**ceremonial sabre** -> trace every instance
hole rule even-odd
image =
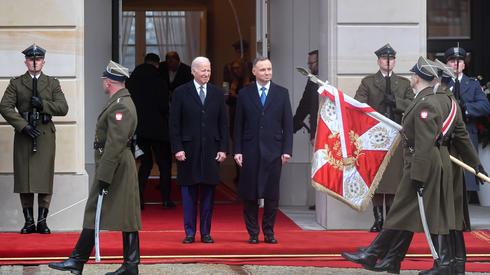
[[[417,196],[419,208],[420,215],[424,232],[432,255],[433,259],[436,260],[439,258],[436,251],[431,238],[429,228],[428,230],[427,218],[426,220],[425,210],[423,202],[423,198],[422,193],[423,189],[418,189],[417,192]]]
[[[107,190],[103,190],[99,193],[98,197],[96,210],[95,221],[95,254],[96,262],[100,262],[101,261],[100,256],[100,219],[104,195],[107,194]]]

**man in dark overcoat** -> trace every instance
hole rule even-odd
[[[215,188],[220,183],[219,172],[219,164],[225,160],[228,146],[228,123],[224,99],[224,91],[209,83],[211,72],[210,61],[205,57],[196,57],[191,64],[194,80],[180,86],[175,90],[170,113],[170,134],[172,151],[177,159],[177,183],[181,186],[182,200],[184,211],[184,222],[185,236],[183,243],[187,244],[195,242],[197,211],[197,204],[199,200],[201,243],[214,243],[210,233],[213,208],[213,200]]]
[[[288,90],[272,82],[272,65],[270,60],[266,58],[257,58],[253,64],[253,72],[257,82],[246,87],[239,92],[236,115],[234,137],[234,159],[241,168],[239,183],[239,194],[244,202],[244,214],[245,224],[250,237],[249,243],[257,244],[259,231],[258,218],[258,199],[264,199],[264,213],[262,223],[262,228],[265,243],[277,244],[274,234],[274,227],[279,198],[279,185],[282,165],[286,164],[292,155],[293,135],[293,126],[292,113]]]
[[[293,118],[293,133],[295,133],[304,127],[310,135],[310,142],[313,146],[315,140],[317,124],[317,119],[319,104],[318,84],[312,81],[308,78],[305,88]],[[312,50],[308,55],[307,64],[311,74],[318,75],[319,61],[319,50]],[[315,210],[315,191],[308,178],[307,201],[310,210]],[[308,117],[309,123],[309,128],[303,121]]]
[[[379,70],[376,74],[369,75],[362,79],[361,83],[355,95],[355,99],[361,102],[366,103],[380,113],[397,123],[400,123],[402,114],[413,99],[413,92],[409,82],[405,77],[399,76],[393,72],[396,62],[396,52],[389,43],[374,52],[376,53]],[[393,155],[374,195],[372,201],[373,205],[374,223],[370,229],[371,232],[379,232],[382,228],[384,219],[383,210],[383,206],[386,205],[386,213],[388,213],[392,203],[400,179],[402,175],[402,150],[400,146],[397,146]]]
[[[20,233],[25,234],[37,232],[43,234],[49,234],[50,230],[47,225],[46,220],[53,192],[53,186],[55,151],[55,126],[52,120],[52,116],[65,116],[68,111],[68,105],[57,78],[45,75],[42,71],[45,61],[45,50],[34,44],[22,52],[25,56],[25,64],[28,70],[24,75],[12,79],[5,92],[0,103],[0,112],[7,122],[15,128],[14,141],[14,192],[19,193],[25,221]],[[35,192],[38,194],[38,216],[37,227],[34,222],[33,209]],[[31,120],[34,108],[39,115],[37,119]],[[34,84],[37,88],[37,95],[33,95]],[[33,148],[34,139],[37,144],[37,152]]]
[[[460,47],[454,47],[446,50],[445,55],[447,65],[452,68],[455,78],[452,78],[449,82],[449,86],[456,99],[460,105],[469,135],[474,146],[478,153],[478,139],[476,122],[479,117],[484,117],[490,115],[490,103],[480,86],[478,80],[470,78],[463,73],[465,66],[466,51]],[[465,186],[467,191],[479,191],[479,186],[474,175],[465,171],[464,176]],[[470,230],[470,224],[469,215],[465,215],[465,229]],[[461,169],[458,173],[462,173]]]
[[[160,62],[159,66],[159,70],[162,76],[168,84],[170,94],[168,95],[172,98],[173,93],[177,87],[186,83],[187,83],[193,79],[193,77],[190,66],[180,61],[180,57],[177,52],[173,51],[166,53],[165,62]]]
[[[138,230],[141,230],[141,217],[136,165],[131,149],[131,142],[136,129],[137,119],[136,108],[124,83],[129,76],[128,69],[110,60],[110,62],[103,73],[102,84],[109,99],[98,118],[96,126],[94,146],[96,166],[94,180],[90,190],[85,209],[83,228],[78,241],[69,258],[62,262],[50,263],[49,267],[59,270],[68,271],[74,274],[82,274],[84,264],[88,261],[95,242],[95,222],[96,210],[99,194],[105,194],[102,205],[100,220],[100,230],[122,231],[123,249],[123,263],[115,272],[105,273],[110,275],[123,274],[138,274],[138,266],[140,259]]]
[[[138,114],[138,123],[136,131],[136,139],[138,147],[145,153],[140,157],[141,163],[138,172],[141,208],[144,209],[144,192],[146,183],[153,167],[153,160],[155,160],[159,169],[159,174],[160,190],[162,198],[162,204],[164,208],[171,208],[176,206],[170,198],[171,188],[171,169],[172,155],[170,149],[170,144],[168,127],[169,111],[169,96],[168,85],[158,71],[159,61],[159,56],[153,53],[149,53],[145,57],[144,63],[137,66],[126,83],[137,110]]]

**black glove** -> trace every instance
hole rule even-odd
[[[37,108],[38,110],[42,110],[43,108],[42,99],[40,97],[32,96],[31,99],[31,104],[32,108]]]
[[[391,106],[393,109],[396,105],[395,97],[391,94],[387,94],[385,93],[384,95],[383,104],[387,106]]]
[[[423,191],[424,187],[424,183],[420,181],[416,180],[412,180],[412,183],[415,188],[416,188],[417,192],[421,192],[420,193]]]
[[[110,185],[109,183],[99,180],[99,194],[102,194],[107,193],[108,189]]]
[[[41,132],[37,129],[35,129],[32,125],[28,124],[22,129],[22,133],[34,139],[41,135]]]
[[[483,166],[480,164],[478,167],[474,168],[476,174],[481,173],[488,177],[488,175]],[[476,178],[477,182],[478,182],[483,185],[484,183],[484,181],[480,179],[480,178],[476,176]]]

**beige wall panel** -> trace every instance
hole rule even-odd
[[[73,122],[77,121],[78,114],[81,112],[80,107],[81,105],[77,103],[80,97],[79,93],[81,92],[77,87],[78,81],[74,79],[60,79],[60,83],[66,99],[69,106],[69,111],[67,115],[63,117],[57,116],[53,118],[54,121]],[[0,79],[0,98],[3,97],[5,91],[10,81],[9,79]],[[0,116],[0,123],[6,123],[5,119]]]
[[[337,51],[337,60],[338,64],[337,71],[339,75],[346,74],[369,74],[377,71],[378,67],[376,62],[377,58],[374,52],[383,45],[389,42],[397,52],[397,64],[394,71],[400,73],[406,73],[413,65],[417,60],[420,54],[422,45],[425,49],[425,41],[422,41],[421,30],[419,25],[396,26],[388,26],[384,25],[378,26],[368,25],[360,26],[338,26]]]
[[[342,90],[345,93],[352,97],[354,97],[357,90],[360,84],[362,79],[365,76],[339,76],[337,80],[338,86],[338,88]]]
[[[9,77],[23,74],[26,70],[24,62],[24,55],[20,52],[33,43],[35,43],[46,49],[45,65],[43,70],[46,74],[54,76],[76,76],[76,54],[83,54],[82,50],[79,45],[81,40],[82,33],[75,29],[60,29],[46,30],[16,29],[0,29],[0,64],[9,64],[6,66],[0,66],[0,77]]]
[[[2,10],[7,12],[3,12],[0,18],[0,26],[69,26],[80,25],[83,19],[82,17],[83,13],[81,12],[74,12],[83,9],[83,1],[75,0],[44,0],[40,1],[26,0],[18,0],[12,1],[2,1]]]
[[[388,0],[371,0],[367,1],[355,0],[342,0],[337,2],[338,8],[337,13],[338,23],[360,23],[364,24],[369,23],[418,23],[420,20],[421,5],[425,5],[424,1]]]
[[[77,159],[80,158],[80,154],[79,150],[83,150],[85,148],[79,148],[76,143],[77,131],[77,127],[74,125],[56,125],[57,132],[56,133],[56,143],[55,172],[67,172],[82,171],[82,167],[77,167]],[[14,129],[9,125],[0,125],[0,148],[3,157],[0,160],[0,173],[13,173],[13,145]]]

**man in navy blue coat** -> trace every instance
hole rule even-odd
[[[224,100],[224,91],[208,82],[210,77],[211,71],[210,61],[204,57],[196,57],[191,64],[194,80],[180,86],[175,90],[170,113],[170,126],[171,146],[177,160],[177,182],[181,187],[184,215],[184,227],[186,236],[182,243],[186,244],[195,242],[198,194],[200,203],[200,225],[201,243],[214,243],[210,234],[214,192],[216,185],[220,182],[219,175],[219,164],[225,160],[228,143],[228,124]]]
[[[463,70],[465,69],[465,63],[466,51],[460,47],[454,47],[448,49],[445,54],[447,65],[451,67],[459,80],[453,79],[449,84],[453,93],[458,101],[459,102],[470,138],[476,150],[478,151],[478,140],[476,122],[478,117],[486,116],[490,114],[490,103],[481,88],[478,81],[463,74]],[[479,187],[473,174],[465,172],[464,178],[466,185],[466,189],[469,191],[478,191]]]
[[[258,217],[258,199],[264,199],[264,212],[262,222],[262,228],[265,243],[277,244],[274,234],[274,226],[279,197],[279,185],[282,165],[286,164],[292,155],[293,133],[293,126],[292,113],[288,90],[272,82],[272,64],[268,58],[257,58],[253,63],[252,71],[256,78],[256,82],[242,89],[239,93],[236,112],[234,136],[234,159],[241,168],[239,183],[239,194],[244,202],[244,218],[247,230],[250,236],[249,243],[257,245],[259,232]]]

